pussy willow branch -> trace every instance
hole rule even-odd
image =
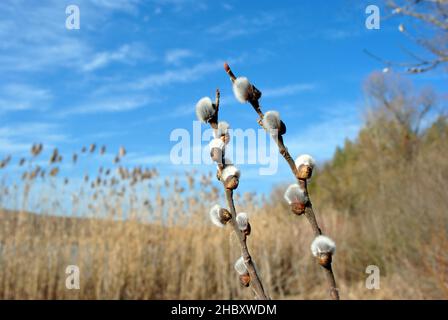
[[[272,136],[277,145],[280,153],[288,164],[292,172],[297,179],[298,183],[305,192],[309,200],[306,205],[304,213],[312,228],[315,236],[321,235],[322,233],[317,221],[312,207],[312,203],[308,194],[307,183],[306,179],[300,179],[298,176],[298,171],[294,161],[284,143],[282,136],[278,135]],[[335,300],[339,300],[339,295],[333,271],[332,271],[331,263],[326,267],[322,267],[325,269],[327,281],[330,288],[330,294],[331,298]],[[249,102],[260,117],[258,121],[257,121],[260,126],[265,129],[263,126],[262,122],[264,115],[259,104],[258,100],[250,100]],[[230,78],[233,83],[236,79],[236,76],[235,76],[228,65],[226,65],[226,71]]]
[[[269,300],[269,298],[266,294],[259,276],[253,262],[247,245],[246,238],[247,238],[243,231],[240,230],[237,223],[236,218],[237,213],[236,212],[233,197],[233,190],[224,187],[227,203],[231,214],[231,220],[229,221],[234,231],[238,238],[240,245],[243,258],[248,272],[250,276],[250,285],[253,289],[258,299],[263,300]],[[219,89],[217,89],[215,102],[216,108],[216,114],[215,118],[210,121],[210,125],[216,132],[218,127],[218,117],[220,94]],[[218,164],[219,170],[222,170],[224,161],[220,161],[222,162]]]
[[[238,227],[236,220],[236,212],[233,199],[233,190],[225,189],[227,202],[232,216],[230,222],[238,238],[241,248],[243,258],[248,271],[250,276],[250,284],[253,288],[259,300],[269,300],[269,298],[265,292],[261,281],[258,275],[249,252],[246,241],[246,236]]]

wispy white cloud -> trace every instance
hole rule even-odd
[[[230,3],[224,2],[222,3],[221,4],[221,5],[225,10],[230,11],[234,9],[234,8]]]
[[[0,113],[10,111],[17,111],[33,109],[38,110],[43,110],[47,108],[49,103],[53,97],[51,93],[48,90],[36,87],[26,84],[11,83],[7,85],[0,89]]]
[[[252,17],[247,17],[242,15],[238,15],[227,19],[212,26],[213,27],[208,28],[207,33],[216,36],[217,39],[231,39],[237,37],[250,35],[258,33],[262,31],[270,28],[274,23],[279,21],[279,17],[278,17],[273,13],[262,13]]]
[[[316,85],[311,83],[299,83],[295,84],[290,84],[278,87],[273,88],[269,88],[262,90],[263,97],[268,98],[269,98],[294,95],[299,93],[312,91],[316,89]]]
[[[0,127],[0,152],[6,153],[11,152],[20,152],[27,151],[33,143],[40,142],[47,144],[53,144],[71,141],[71,137],[66,133],[62,132],[60,125],[52,123],[38,122],[30,122],[28,123],[23,123],[15,125],[9,125]]]
[[[57,117],[64,117],[72,115],[80,115],[100,113],[107,113],[124,112],[134,110],[143,107],[156,100],[146,96],[123,96],[121,97],[114,97],[112,98],[108,97],[94,101],[85,102],[81,105],[73,107],[70,107],[65,110],[63,110],[56,114]]]
[[[0,138],[0,154],[7,154],[20,152],[24,152],[30,149],[30,144],[26,143],[19,143],[10,139]]]
[[[60,127],[58,124],[49,123],[41,122],[32,122],[28,123],[22,123],[17,125],[11,126],[4,126],[0,127],[0,136],[7,138],[34,139],[45,140],[49,142],[55,142],[66,141],[68,137],[65,134],[59,133]]]
[[[122,79],[113,81],[112,83],[99,87],[94,91],[93,100],[74,107],[68,107],[64,110],[57,113],[58,118],[72,115],[119,112],[129,111],[146,106],[150,103],[154,103],[162,101],[164,99],[148,95],[147,90],[160,88],[178,83],[183,83],[197,80],[211,73],[222,69],[224,60],[218,59],[218,60],[202,62],[191,66],[192,67],[173,68],[162,72],[153,74],[135,79],[129,80]],[[159,114],[152,116],[147,121],[155,121],[163,117],[179,117],[187,114],[185,105],[181,105],[178,110],[166,109],[171,110],[165,114]],[[242,61],[243,57],[228,59],[233,62]],[[109,92],[113,92],[115,96],[111,97]],[[189,106],[191,110],[194,110]]]
[[[187,67],[173,67],[157,73],[151,73],[146,76],[137,77],[130,79],[122,78],[96,88],[95,93],[101,95],[108,94],[111,92],[133,92],[136,94],[144,92],[153,89],[159,89],[170,85],[182,83],[192,82],[203,78],[211,73],[223,70],[223,64],[226,59],[215,59],[210,61],[205,61],[194,64]],[[236,57],[231,57],[226,60],[232,63],[242,62],[247,57],[243,54]]]
[[[115,10],[126,11],[131,13],[135,13],[138,12],[138,5],[142,2],[139,0],[91,0],[92,4],[96,6],[104,9]]]
[[[195,11],[204,11],[208,9],[207,1],[199,0],[150,0],[147,2],[152,2],[156,7],[156,14],[160,14],[163,11],[162,8],[168,9],[175,12],[183,12],[187,10],[190,11],[194,10]]]
[[[338,29],[334,28],[335,29],[320,30],[322,31],[317,32],[317,37],[321,37],[327,40],[344,40],[353,38],[357,37],[361,35],[360,29],[354,29],[342,28]]]
[[[98,53],[94,54],[92,58],[84,63],[81,70],[88,72],[105,67],[114,62],[126,63],[130,63],[140,58],[145,57],[146,61],[154,59],[153,58],[148,51],[141,46],[136,44],[126,44],[121,46],[121,47],[114,51],[105,51]]]
[[[69,67],[73,66],[74,62],[79,60],[86,51],[87,47],[85,43],[77,38],[70,38],[66,31],[63,18],[62,20],[55,19],[63,8],[55,2],[34,6],[30,9],[26,3],[15,1],[0,4],[0,13],[4,21],[0,29],[0,33],[3,43],[7,43],[0,54],[0,70],[28,71],[41,70],[50,65],[65,65]]]
[[[0,14],[2,18],[0,25],[0,38],[2,39],[0,55],[0,71],[23,71],[30,72],[46,70],[56,70],[53,68],[64,68],[73,71],[84,71],[93,70],[112,61],[121,61],[125,54],[132,52],[125,46],[116,52],[97,52],[95,43],[89,40],[88,34],[75,31],[70,31],[65,28],[65,8],[66,4],[57,0],[52,0],[30,7],[27,3],[20,1],[5,1],[0,3]],[[117,11],[131,12],[137,10],[140,1],[132,0],[128,1],[124,0],[81,0],[76,3],[81,9],[81,29],[98,28],[112,14]],[[97,15],[100,9],[101,15]],[[88,25],[83,23],[89,21]]]
[[[188,115],[193,115],[194,113],[194,109],[195,103],[191,102],[193,103],[188,103],[176,106],[165,106],[163,109],[168,111],[161,113],[153,114],[147,118],[142,122],[146,123],[151,123],[160,121],[164,120],[173,119],[184,117]]]
[[[126,157],[125,162],[134,165],[152,165],[171,164],[170,158],[168,153],[166,154],[157,154],[147,155],[139,153],[129,153]]]
[[[191,50],[187,49],[174,49],[166,52],[165,57],[165,62],[169,64],[178,65],[185,59],[191,57],[192,57],[196,55]]]
[[[177,69],[167,70],[161,73],[153,74],[136,81],[131,87],[135,89],[141,90],[153,87],[159,87],[168,85],[176,83],[182,83],[198,79],[209,73],[222,69],[223,60],[215,60],[215,61],[199,63],[190,67],[188,67]]]

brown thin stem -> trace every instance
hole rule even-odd
[[[218,126],[218,114],[220,102],[220,90],[218,89],[216,89],[215,98],[215,103],[216,111],[215,115],[209,122],[210,126],[213,128],[215,133],[217,132]]]
[[[339,295],[339,291],[338,291],[335,279],[334,274],[332,270],[332,266],[330,263],[328,267],[323,267],[325,271],[327,280],[330,286],[330,295],[333,300],[338,300],[340,299]]]
[[[309,200],[306,206],[304,215],[308,220],[313,230],[315,236],[318,236],[322,234],[321,230],[318,224],[312,207],[312,203],[309,196],[307,186],[307,181],[302,179],[298,179],[298,182],[301,187],[305,192]]]
[[[299,184],[305,192],[308,197],[309,198],[306,180],[299,179],[297,169],[295,163],[288,150],[284,143],[282,136],[272,136],[278,147],[280,153],[288,164],[293,174],[296,178]],[[306,206],[305,211],[305,215],[313,230],[315,236],[321,235],[322,233],[314,213],[311,200],[309,200]],[[335,300],[339,300],[339,296],[333,271],[330,263],[329,267],[322,267],[325,269],[327,281],[330,288],[330,294],[331,298]],[[262,122],[264,115],[259,104],[258,100],[254,101],[249,101],[249,102],[260,117],[257,122],[262,127],[266,130],[263,126]],[[231,70],[227,62],[225,65],[225,69],[228,74],[234,76],[231,78],[232,82],[235,80],[235,76]]]
[[[246,266],[250,276],[250,284],[254,290],[256,294],[258,299],[263,300],[269,300],[269,298],[265,292],[261,281],[258,275],[253,262],[247,246],[245,234],[239,229],[236,220],[236,212],[233,199],[233,190],[226,189],[226,198],[232,217],[233,218],[229,221],[234,230],[234,231],[238,238],[241,248],[242,255]]]

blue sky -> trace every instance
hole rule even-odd
[[[213,96],[215,88],[220,87],[223,98],[220,114],[221,119],[229,121],[233,128],[256,128],[255,115],[249,105],[241,105],[233,97],[230,83],[221,65],[227,60],[237,74],[246,76],[264,93],[261,102],[264,110],[277,109],[288,126],[286,141],[293,156],[303,153],[313,154],[320,163],[330,158],[335,148],[347,138],[355,137],[362,123],[363,100],[362,83],[371,71],[380,70],[384,67],[363,52],[364,48],[393,61],[407,59],[400,47],[415,48],[397,29],[400,17],[382,20],[380,30],[366,30],[364,8],[369,4],[381,5],[381,1],[213,1],[167,0],[141,1],[136,0],[48,1],[33,2],[3,0],[0,6],[0,158],[12,153],[14,162],[27,153],[32,142],[42,142],[48,148],[57,147],[67,156],[93,142],[108,147],[108,153],[104,158],[110,162],[121,144],[128,150],[126,165],[156,166],[164,175],[194,169],[205,171],[214,169],[206,166],[175,166],[170,163],[169,154],[174,143],[168,140],[173,129],[182,128],[192,131],[195,102],[204,96]],[[437,71],[412,78],[420,86],[431,86],[440,91],[446,86],[447,77]],[[243,166],[242,191],[261,190],[256,165]],[[79,5],[82,24],[80,30],[66,30],[65,25],[65,7],[70,4]],[[269,190],[272,184],[288,180],[288,167],[280,160],[279,175],[265,177],[262,189]]]

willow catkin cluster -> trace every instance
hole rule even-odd
[[[209,142],[210,156],[213,161],[217,164],[217,177],[223,185],[226,192],[226,196],[230,209],[230,211],[217,204],[212,207],[209,212],[209,216],[213,224],[222,228],[231,221],[235,232],[240,240],[241,247],[243,255],[239,258],[235,264],[235,269],[239,275],[239,280],[242,285],[248,287],[252,282],[254,286],[254,291],[260,299],[267,299],[266,295],[251,258],[246,243],[246,237],[250,235],[251,229],[248,216],[245,212],[236,213],[233,202],[233,190],[237,189],[239,185],[239,180],[241,175],[240,170],[225,157],[226,145],[230,142],[229,125],[226,121],[218,122],[219,96],[219,91],[217,91],[217,98],[214,104],[210,98],[206,97],[199,100],[196,105],[196,113],[197,117],[201,122],[210,124],[214,130],[213,139]],[[244,82],[240,85],[244,88]]]
[[[294,214],[306,216],[316,236],[311,246],[312,253],[318,260],[319,264],[326,268],[328,277],[327,277],[330,288],[330,292],[333,299],[339,299],[338,291],[331,266],[332,257],[335,252],[335,244],[330,238],[323,236],[320,229],[313,211],[311,202],[308,195],[307,184],[312,175],[315,164],[315,160],[309,155],[305,154],[298,157],[294,161],[284,143],[283,136],[286,132],[286,126],[281,119],[278,111],[272,110],[263,114],[260,105],[259,100],[262,94],[246,77],[236,77],[226,62],[223,67],[229,76],[232,83],[232,89],[237,100],[242,103],[249,103],[259,116],[258,123],[269,133],[276,143],[279,149],[280,154],[284,157],[296,179],[297,183],[291,184],[284,193],[284,197]]]

